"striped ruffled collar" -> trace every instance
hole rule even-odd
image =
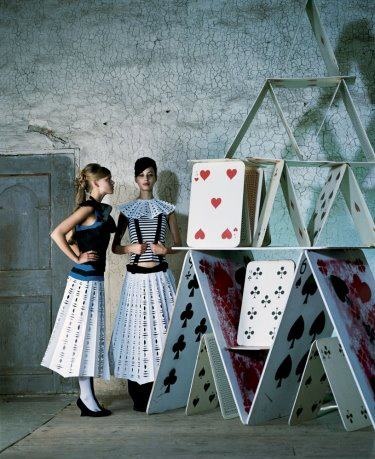
[[[153,218],[162,213],[168,215],[175,210],[175,206],[165,201],[159,200],[154,198],[145,200],[141,199],[134,200],[124,204],[120,204],[118,207],[119,211],[124,214],[128,218],[135,219],[139,219],[140,217]]]

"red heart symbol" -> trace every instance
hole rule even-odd
[[[205,234],[202,229],[200,229],[196,232],[195,237],[195,239],[203,239],[201,240],[205,239]]]
[[[229,178],[229,179],[233,179],[236,175],[237,173],[237,169],[227,169],[226,173]]]
[[[360,298],[363,303],[367,302],[371,299],[372,293],[371,295],[371,290],[369,286],[366,282],[362,282],[358,275],[354,274],[353,279],[352,285],[355,290],[357,294]]]
[[[193,179],[196,181],[198,181],[200,179],[197,177]]]
[[[210,171],[208,170],[202,170],[200,171],[200,175],[204,181],[205,180],[206,180],[210,174]]]
[[[221,198],[212,198],[211,201],[211,203],[215,209],[220,205],[222,201]]]
[[[230,239],[232,238],[232,234],[230,230],[227,228],[222,234],[222,236],[221,234],[222,239]]]

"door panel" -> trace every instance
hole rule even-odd
[[[49,234],[56,225],[70,214],[73,208],[74,158],[72,154],[48,155],[0,156],[0,363],[0,394],[29,393],[62,392],[72,390],[72,381],[62,378],[40,365],[41,360],[46,349],[63,293],[67,276],[71,263],[50,239]]]

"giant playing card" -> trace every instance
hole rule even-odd
[[[335,326],[342,347],[372,422],[375,428],[375,280],[362,251],[358,249],[347,249],[349,250],[312,251],[308,253],[308,261],[316,278],[327,309]]]
[[[216,161],[198,162],[193,165],[192,176],[187,242],[190,247],[217,248],[238,246],[241,240],[241,222],[242,218],[245,170],[245,164],[241,161],[227,160],[225,161]]]
[[[263,368],[266,357],[268,351],[236,351],[227,349],[237,345],[237,332],[240,316],[243,286],[246,270],[246,266],[239,260],[238,255],[232,253],[227,254],[225,258],[219,255],[208,255],[202,252],[192,252],[192,258],[200,287],[204,293],[203,298],[220,354],[223,362],[241,420],[245,423]]]

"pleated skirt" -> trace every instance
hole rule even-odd
[[[82,376],[110,379],[108,358],[105,341],[105,306],[104,281],[93,280],[89,281],[80,280],[69,276],[64,294],[47,348],[41,364],[64,377],[78,377]]]
[[[164,345],[169,321],[175,303],[175,282],[171,271],[143,274],[126,273],[120,297],[119,305],[112,335],[109,351],[109,357],[111,373],[116,377],[128,379],[143,384],[154,381],[159,365]]]

